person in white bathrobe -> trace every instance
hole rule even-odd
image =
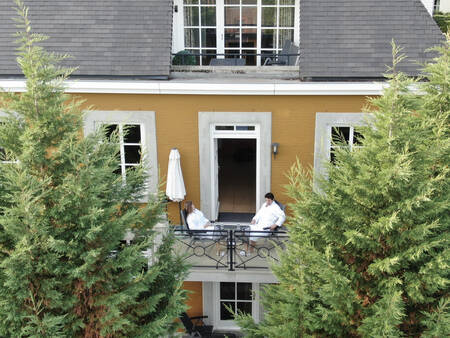
[[[203,230],[209,227],[213,227],[209,220],[205,217],[201,211],[195,208],[195,206],[192,201],[186,201],[185,206],[186,214],[187,216],[186,221],[188,225],[190,230]]]
[[[286,217],[284,211],[274,201],[274,195],[270,192],[265,195],[265,202],[260,209],[255,215],[252,219],[250,227],[252,231],[262,231],[250,237],[250,243],[251,245],[250,250],[252,253],[254,245],[257,239],[263,236],[267,236],[271,234],[271,232],[282,226],[284,222]]]

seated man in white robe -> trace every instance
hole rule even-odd
[[[256,241],[258,238],[270,235],[271,231],[275,231],[279,227],[281,227],[284,222],[286,217],[284,212],[274,201],[274,195],[270,192],[265,195],[265,202],[260,209],[255,215],[252,220],[250,227],[252,231],[262,231],[257,233],[250,237],[250,242],[251,246],[250,251],[252,252]]]

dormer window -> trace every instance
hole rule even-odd
[[[209,65],[212,58],[241,58],[245,60],[245,65],[262,65],[267,57],[272,57],[281,51],[286,39],[297,45],[299,44],[299,0],[174,0],[178,10],[174,15],[173,36],[173,46],[172,50],[173,54],[183,51],[191,54],[189,64],[202,65]]]

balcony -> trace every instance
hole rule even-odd
[[[184,229],[178,230],[173,230],[176,239],[174,250],[177,254],[182,255],[187,263],[193,268],[209,271],[234,271],[253,270],[268,271],[270,262],[277,262],[279,258],[277,250],[284,248],[288,237],[286,231],[250,231],[248,226],[230,225],[219,227],[212,231],[194,230],[189,231]]]
[[[300,55],[298,49],[294,51],[282,51],[277,54],[268,53],[260,54],[255,53],[235,54],[224,54],[194,53],[186,51],[182,51],[172,55],[171,73],[175,77],[182,77],[188,73],[200,76],[203,74],[222,74],[223,77],[227,73],[236,76],[248,75],[252,76],[287,79],[298,78],[299,72],[298,60]]]

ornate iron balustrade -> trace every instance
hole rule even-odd
[[[175,251],[179,254],[183,255],[185,260],[194,268],[212,268],[217,270],[221,270],[235,271],[241,269],[269,269],[269,261],[278,261],[277,248],[283,249],[288,238],[286,231],[252,231],[247,227],[241,227],[236,229],[198,230],[173,230],[176,238],[175,247]]]

